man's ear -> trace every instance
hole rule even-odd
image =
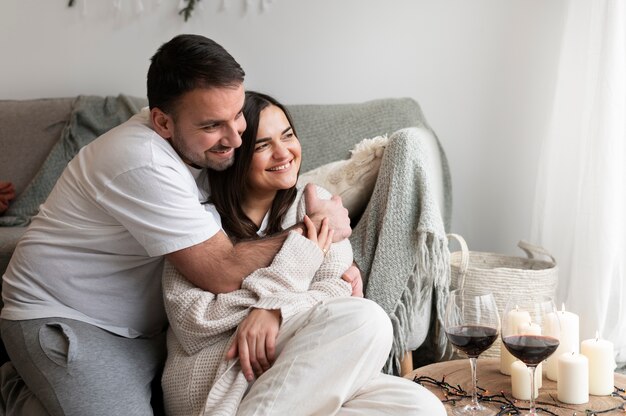
[[[174,130],[173,120],[170,116],[157,107],[155,107],[150,110],[150,114],[152,125],[155,131],[161,136],[165,139],[170,139],[173,135],[173,128]]]

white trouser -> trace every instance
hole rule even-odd
[[[392,328],[389,318],[375,302],[359,298],[341,298],[325,301],[283,323],[277,341],[277,359],[270,369],[255,382],[240,404],[237,416],[260,415],[315,415],[324,416],[339,415],[343,416],[360,415],[405,415],[444,416],[446,412],[441,402],[426,389],[409,380],[380,373],[392,344]]]

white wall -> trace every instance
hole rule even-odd
[[[124,0],[122,13],[115,14],[112,1],[87,0],[87,15],[81,13],[81,0],[70,10],[66,0],[4,0],[0,6],[0,99],[126,93],[145,97],[145,76],[150,57],[159,45],[180,33],[201,33],[218,41],[237,58],[247,72],[247,87],[269,92],[288,104],[357,102],[376,98],[408,96],[416,98],[446,149],[452,170],[454,193],[453,230],[465,236],[472,249],[517,253],[516,241],[528,237],[538,154],[550,111],[564,9],[564,0],[273,0],[267,11],[244,10],[245,0],[228,0],[229,9],[219,12],[220,0],[202,0],[203,7],[186,23],[175,13],[179,0],[143,0],[143,14],[134,13],[135,0]]]

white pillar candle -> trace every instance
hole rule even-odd
[[[518,329],[518,333],[528,335],[541,335],[542,331],[541,326],[536,323],[530,322],[524,323],[519,325]],[[535,383],[537,388],[542,388],[542,379],[543,371],[542,362],[537,366],[535,374],[536,376]]]
[[[528,368],[522,361],[516,360],[511,366],[511,379],[512,393],[513,397],[519,400],[530,400],[531,384],[530,370]],[[535,371],[535,381],[534,398],[538,398],[538,392],[539,388],[537,379],[541,373],[539,367]]]
[[[519,326],[531,322],[530,314],[526,311],[520,310],[516,307],[516,309],[509,311],[505,319],[507,319],[507,326],[509,329],[509,333],[502,335],[506,336],[518,333]],[[506,348],[502,342],[500,349],[500,373],[507,375],[511,375],[511,364],[517,360]]]
[[[571,404],[581,404],[589,402],[589,362],[586,356],[574,352],[562,354],[558,359],[557,366],[558,371],[557,394],[558,400],[564,403]]]
[[[551,380],[558,381],[558,360],[560,356],[565,353],[579,353],[579,316],[573,313],[566,311],[563,303],[562,310],[553,314],[549,314],[545,326],[545,334],[559,339],[559,345],[556,351],[547,359],[546,366],[546,376]]]
[[[536,323],[530,322],[526,323],[520,324],[518,330],[519,334],[530,335],[541,335],[542,331],[541,330],[541,326]]]
[[[613,344],[607,340],[599,339],[596,333],[596,338],[585,340],[581,343],[581,353],[587,357],[589,362],[589,394],[603,396],[612,394],[614,389],[614,372],[616,365],[614,358],[614,351]]]
[[[506,348],[502,342],[500,349],[500,372],[505,375],[511,375],[511,365],[517,360]]]

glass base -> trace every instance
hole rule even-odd
[[[457,416],[493,416],[496,412],[495,410],[482,406],[481,404],[475,405],[468,404],[462,407],[456,407],[452,409],[451,414]]]

